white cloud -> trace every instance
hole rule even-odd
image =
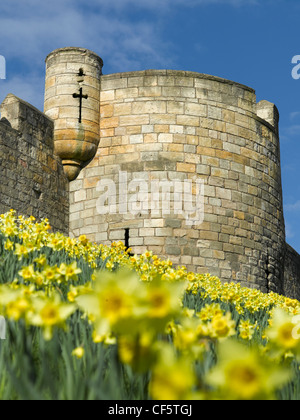
[[[281,132],[280,139],[286,141],[293,140],[292,138],[300,135],[300,111],[292,111],[291,113],[290,111],[288,116],[290,121],[290,125],[285,126],[281,128]]]
[[[291,112],[289,116],[290,118],[290,120],[294,120],[299,118],[300,116],[300,111],[294,111],[296,112]]]
[[[294,212],[297,211],[297,212],[300,211],[300,200],[297,200],[296,202],[288,204],[287,203],[284,207],[286,211]]]
[[[286,128],[284,131],[288,137],[293,136],[299,136],[300,132],[300,124],[295,124],[293,125],[292,125]]]
[[[94,50],[101,55],[112,57],[112,62],[119,62],[120,71],[124,64],[151,63],[155,66],[160,62],[165,62],[167,44],[162,41],[159,34],[160,26],[158,21],[144,19],[134,23],[120,13],[113,13],[103,12],[101,7],[84,10],[80,8],[81,0],[74,1],[68,0],[63,1],[53,0],[49,2],[39,3],[40,7],[33,7],[37,0],[30,0],[26,2],[26,9],[22,3],[11,0],[0,5],[0,38],[8,41],[2,45],[0,53],[8,58],[16,58],[21,59],[33,66],[38,64],[53,49],[65,46],[83,46]],[[20,4],[15,13],[11,13],[16,2]]]
[[[43,111],[44,93],[44,77],[33,75],[30,74],[24,77],[15,76],[11,78],[4,80],[0,80],[0,105],[9,92],[29,103],[33,105],[42,111]]]
[[[121,64],[152,62],[154,67],[160,63],[165,64],[165,58],[169,49],[167,43],[163,41],[161,36],[162,20],[168,19],[167,10],[173,10],[177,6],[187,7],[214,4],[225,4],[233,6],[241,6],[251,4],[257,4],[258,0],[100,0],[51,0],[51,2],[42,2],[38,0],[11,0],[0,2],[0,37],[2,41],[0,54],[23,59],[27,63],[37,65],[43,56],[56,48],[64,46],[82,46],[92,49],[101,54],[108,52],[114,61],[121,60]],[[145,13],[133,18],[134,11],[143,9]],[[155,18],[147,15],[147,11],[155,13]],[[172,63],[172,58],[167,61]]]
[[[286,222],[285,224],[286,238],[289,240],[295,237],[295,229],[291,224]]]
[[[104,73],[137,70],[149,68],[172,68],[173,61],[168,42],[162,41],[160,34],[160,20],[139,20],[135,23],[120,13],[103,12],[101,7],[81,9],[81,5],[86,4],[79,0],[54,0],[50,2],[10,0],[9,2],[0,2],[0,40],[7,40],[0,44],[0,54],[5,56],[7,64],[7,82],[1,86],[0,99],[8,93],[8,89],[21,91],[21,83],[24,84],[23,91],[26,95],[25,101],[33,98],[33,105],[40,107],[43,90],[39,92],[37,85],[33,85],[30,90],[28,83],[35,78],[32,74],[39,74],[44,78],[44,59],[54,49],[67,46],[75,46],[89,48],[101,56],[104,61]],[[15,62],[19,62],[17,69]],[[93,5],[93,0],[89,5]],[[9,70],[13,67],[13,71]]]
[[[221,4],[235,6],[243,6],[251,4],[256,5],[262,0],[101,0],[101,6],[106,8],[113,9],[120,9],[124,10],[131,6],[137,7],[141,9],[157,10],[160,11],[169,8],[173,8],[176,6],[192,7],[196,6]],[[95,5],[99,5],[99,0],[91,0],[89,1]],[[80,3],[84,0],[79,0]]]
[[[6,88],[25,94],[28,101],[32,98],[35,106],[40,107],[41,98],[44,93],[40,91],[41,81],[29,88],[29,83],[36,81],[36,74],[40,74],[39,79],[44,78],[44,59],[54,49],[67,46],[75,46],[89,48],[101,56],[104,61],[104,73],[137,70],[151,68],[174,68],[178,59],[175,55],[176,47],[162,36],[163,26],[171,11],[179,7],[185,7],[215,4],[224,4],[232,6],[240,6],[252,4],[258,4],[258,0],[87,0],[51,0],[51,2],[42,2],[38,0],[10,0],[0,2],[0,54],[5,56],[7,63],[7,80],[0,92],[3,96],[7,92]],[[18,62],[18,67],[13,63]],[[143,13],[134,13],[139,11]]]

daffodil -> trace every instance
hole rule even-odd
[[[76,306],[70,303],[68,304],[61,302],[59,295],[55,294],[50,298],[42,298],[38,297],[33,300],[33,307],[34,311],[30,317],[29,322],[33,325],[41,327],[43,329],[44,335],[45,340],[51,340],[53,333],[53,329],[56,327],[65,327],[65,323],[67,319],[76,310]]]
[[[231,313],[229,312],[225,315],[218,314],[213,317],[213,318],[210,325],[211,327],[211,331],[212,337],[214,337],[220,339],[224,339],[232,336],[236,334],[235,326],[235,322],[231,319]]]
[[[78,273],[79,275],[82,271],[77,266],[77,262],[75,261],[69,265],[67,265],[64,263],[61,264],[57,271],[58,271],[58,273],[62,275],[67,282],[71,280],[74,281],[78,280]]]
[[[206,304],[204,308],[202,308],[200,312],[196,314],[202,321],[207,321],[211,320],[214,316],[221,315],[223,315],[223,312],[219,304],[214,303],[212,304]]]
[[[154,400],[182,400],[191,399],[192,390],[196,383],[196,378],[190,358],[176,356],[174,349],[169,345],[163,345],[160,351],[160,358],[152,370],[152,374],[149,386],[150,397]]]
[[[21,318],[26,316],[27,311],[31,308],[31,304],[29,300],[23,297],[18,297],[13,301],[9,302],[6,306],[6,316],[10,319],[14,319],[12,320],[17,321]]]
[[[83,347],[78,347],[73,350],[71,355],[76,357],[78,359],[82,359],[84,357],[85,351]]]
[[[46,285],[47,284],[56,281],[59,277],[59,272],[58,274],[57,266],[47,266],[46,265],[41,273],[44,277]]]
[[[124,320],[128,320],[134,316],[136,296],[136,292],[139,285],[137,277],[133,273],[123,272],[117,274],[111,273],[100,272],[96,275],[96,279],[93,283],[90,293],[80,294],[76,299],[77,304],[86,312],[93,315],[96,320],[96,330],[99,335],[105,334],[110,332],[112,328],[116,328],[118,323]]]
[[[194,281],[196,277],[195,274],[190,272],[190,273],[187,274],[187,280],[191,282],[193,282]]]
[[[35,272],[33,264],[30,265],[26,267],[23,267],[22,270],[20,270],[18,274],[22,277],[23,277],[23,279],[27,281],[31,281],[34,277],[35,276]]]
[[[75,301],[75,299],[78,295],[78,289],[72,286],[71,286],[69,291],[67,295],[68,301],[72,303],[76,302]]]
[[[252,325],[249,320],[241,320],[239,326],[239,335],[242,339],[247,340],[251,340],[253,336],[256,329],[257,329],[257,325]]]
[[[93,331],[92,336],[93,342],[96,343],[103,343],[106,345],[115,345],[117,342],[116,336],[115,336],[111,333],[99,335],[96,331]]]
[[[117,342],[118,346],[118,351],[120,359],[123,363],[128,364],[137,372],[146,372],[151,369],[152,366],[155,362],[157,357],[158,351],[156,347],[156,341],[154,336],[148,331],[146,331],[141,333],[134,336],[130,335],[122,335],[118,338]]]
[[[299,330],[299,320],[297,323],[297,316],[296,318],[280,308],[275,308],[273,312],[271,321],[271,325],[265,332],[267,339],[268,337],[269,342],[279,353],[283,354],[287,352],[291,352],[295,355],[300,356],[300,336],[297,330]]]
[[[87,245],[89,241],[87,237],[85,236],[87,235],[81,235],[78,239],[78,240],[83,246]]]
[[[206,380],[208,384],[214,387],[218,397],[229,400],[234,399],[242,400],[273,399],[275,391],[287,383],[290,379],[290,374],[288,370],[278,365],[275,365],[262,358],[257,352],[237,342],[231,340],[227,340],[219,344],[218,359],[218,363],[207,375]]]
[[[47,246],[51,248],[56,251],[63,249],[64,242],[64,238],[62,234],[56,233],[58,234],[53,234],[49,236],[49,238],[47,242]]]
[[[5,241],[4,249],[10,251],[14,250],[14,243],[8,239],[7,239],[6,243]]]
[[[191,356],[196,359],[202,354],[205,349],[205,342],[201,339],[205,336],[208,336],[208,330],[197,317],[184,317],[180,323],[173,324],[171,331],[174,345],[181,353],[187,354]]]
[[[15,255],[17,255],[19,260],[21,260],[23,258],[27,258],[31,250],[29,249],[25,246],[17,243],[15,246]]]
[[[47,260],[46,255],[42,254],[43,255],[39,255],[41,256],[37,258],[33,261],[36,263],[38,267],[42,268],[47,265]]]

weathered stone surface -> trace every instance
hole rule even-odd
[[[173,261],[180,264],[189,260],[188,269],[200,272],[211,272],[227,280],[231,278],[246,284],[251,281],[259,287],[281,290],[283,269],[281,261],[284,251],[285,237],[283,220],[278,137],[275,107],[265,100],[256,106],[255,92],[248,87],[216,77],[187,72],[151,70],[102,76],[100,100],[100,116],[101,138],[98,154],[100,158],[98,164],[116,185],[116,201],[122,200],[122,191],[119,187],[119,170],[127,171],[130,178],[142,178],[149,187],[142,197],[147,201],[140,203],[135,215],[120,214],[123,231],[118,223],[118,234],[114,233],[111,223],[112,214],[99,216],[103,226],[110,225],[110,230],[105,243],[109,244],[113,237],[123,241],[125,229],[131,217],[136,217],[143,225],[138,230],[139,242],[132,248],[135,253],[147,247],[153,250],[160,245],[161,255],[174,256]],[[151,180],[183,182],[198,178],[204,181],[204,221],[198,226],[189,226],[184,217],[174,214],[174,210],[182,205],[180,191],[160,191],[162,201],[154,203],[149,209]],[[257,272],[257,266],[264,264],[273,251],[277,274],[271,280],[263,269]],[[99,198],[101,194],[95,190],[95,184],[84,181],[88,197]],[[197,244],[199,240],[208,242],[208,248],[201,251]],[[87,167],[80,176],[85,179],[89,176]],[[160,222],[157,227],[149,222],[149,218]],[[91,207],[88,199],[83,201],[84,208]],[[163,213],[163,206],[170,202],[167,213]],[[95,229],[106,234],[100,223]],[[106,154],[106,144],[114,142]],[[77,213],[79,218],[83,218],[84,211]],[[94,216],[88,216],[97,218],[97,209],[94,209]],[[71,195],[71,202],[75,202],[73,197],[74,191]],[[197,190],[194,184],[193,193]]]
[[[28,216],[32,215],[39,219],[48,218],[52,227],[66,234],[68,233],[69,213],[69,203],[68,182],[64,174],[63,167],[60,160],[54,153],[53,135],[54,123],[48,117],[32,106],[13,95],[9,94],[1,105],[1,115],[4,120],[0,121],[0,213],[15,209],[20,214]],[[10,125],[5,122],[9,121]]]

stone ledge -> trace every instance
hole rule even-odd
[[[42,112],[27,102],[10,93],[5,98],[0,107],[2,119],[5,118],[5,123],[1,122],[7,126],[8,126],[7,121],[12,128],[23,134],[27,133],[32,134],[32,128],[35,128],[35,134],[40,140],[44,140],[49,146],[53,138],[54,122]]]
[[[125,78],[132,77],[155,76],[170,76],[185,77],[189,77],[201,79],[208,80],[235,86],[255,94],[255,90],[245,85],[223,78],[215,76],[190,71],[170,70],[160,70],[150,69],[148,70],[135,71],[127,72],[122,72],[105,75],[101,75],[101,79],[108,79]]]

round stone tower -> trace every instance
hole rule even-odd
[[[76,236],[84,234],[94,241],[109,244],[114,241],[125,241],[137,255],[149,249],[160,257],[171,259],[175,264],[187,266],[188,270],[215,275],[226,281],[235,280],[246,286],[257,287],[264,291],[281,291],[285,243],[278,130],[278,111],[274,105],[264,100],[257,104],[254,90],[243,85],[216,77],[191,72],[164,70],[150,70],[101,76],[100,109],[100,144],[95,157],[70,185],[70,234]]]
[[[54,136],[55,152],[62,160],[65,172],[70,181],[77,177],[81,169],[95,156],[99,142],[100,79],[103,63],[101,58],[91,51],[81,48],[69,47],[55,50],[46,57],[46,77],[44,110],[45,114],[54,120],[55,125]]]

